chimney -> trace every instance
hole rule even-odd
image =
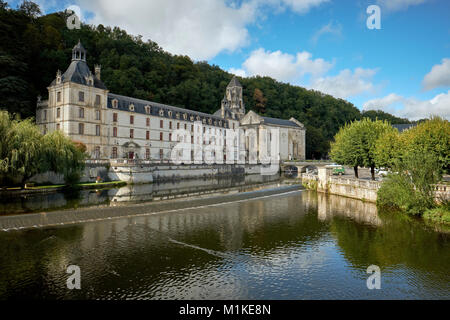
[[[101,80],[101,65],[95,65],[95,75],[98,80]]]

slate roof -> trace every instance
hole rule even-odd
[[[233,77],[227,87],[229,88],[230,87],[236,87],[234,86],[242,87],[242,86],[236,77],[237,76],[233,76]]]
[[[149,115],[160,116],[160,110],[164,111],[163,117],[176,120],[197,122],[197,115],[203,123],[204,118],[207,120],[206,124],[221,127],[228,128],[228,121],[218,116],[173,106],[158,103],[140,99],[125,96],[109,93],[108,96],[108,102],[107,107],[113,109],[112,100],[118,100],[118,110],[131,112],[129,108],[130,104],[133,104],[135,113],[147,114],[145,109],[146,105],[152,107]],[[187,120],[184,120],[183,114],[187,114]],[[180,113],[180,118],[176,118],[176,113]],[[210,118],[212,120],[212,124],[207,123]],[[194,120],[195,121],[190,120],[191,116],[194,116]],[[169,116],[169,111],[172,111],[172,116]],[[217,125],[214,125],[214,121],[216,121]],[[218,125],[220,121],[222,125]]]
[[[68,82],[72,82],[77,83],[83,85],[88,85],[86,78],[92,74],[86,62],[81,60],[72,60],[72,61],[65,73],[63,74],[61,79],[62,83]],[[94,87],[102,89],[107,90],[107,89],[103,82],[97,78],[93,74],[94,83]],[[52,86],[56,84],[56,79],[49,85]]]
[[[280,119],[267,117],[262,117],[265,124],[271,124],[280,126],[284,126],[300,128],[300,126],[294,122],[289,120]]]
[[[395,128],[400,132],[402,132],[416,126],[416,124],[394,124],[391,126]]]

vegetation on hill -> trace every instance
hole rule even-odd
[[[23,117],[35,116],[36,96],[41,95],[45,98],[48,86],[55,77],[57,69],[65,71],[71,58],[71,50],[80,38],[88,51],[87,62],[92,71],[94,64],[102,65],[102,79],[111,92],[209,113],[215,112],[219,107],[227,85],[233,75],[216,66],[203,62],[194,62],[187,56],[173,55],[166,52],[155,43],[151,41],[144,42],[140,36],[132,36],[118,28],[99,26],[82,25],[80,30],[69,30],[66,26],[67,15],[63,12],[41,16],[39,6],[27,1],[18,9],[10,9],[4,1],[0,0],[0,107]],[[244,88],[244,101],[248,110],[253,110],[266,116],[288,119],[294,117],[305,124],[307,130],[306,141],[307,159],[319,159],[327,156],[332,138],[345,123],[360,119],[364,116],[390,120],[394,123],[407,122],[384,113],[367,111],[363,114],[351,103],[313,90],[278,82],[268,77],[239,78]]]

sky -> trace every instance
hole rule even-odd
[[[438,115],[450,120],[450,1],[446,0],[125,0],[36,0],[45,14],[70,8],[74,9],[85,23],[121,27],[131,34],[155,41],[168,52],[190,56],[195,61],[207,61],[239,76],[248,77],[259,75],[272,77],[279,81],[317,90],[350,101],[361,110],[378,109],[412,120]],[[368,7],[374,5],[379,8],[380,28],[369,28],[374,22],[373,17],[374,11],[368,11]],[[22,1],[9,1],[12,8]]]

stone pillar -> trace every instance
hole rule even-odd
[[[331,173],[327,168],[318,168],[318,191],[324,191],[326,192],[328,188],[328,179]]]

